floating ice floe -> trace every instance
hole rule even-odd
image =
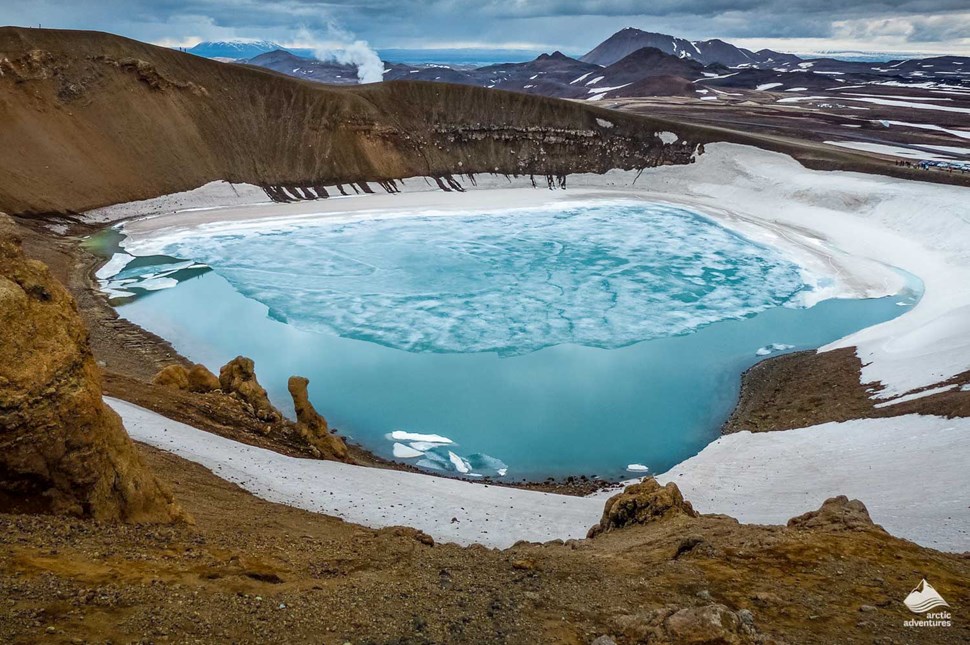
[[[630,472],[640,472],[644,473],[649,471],[648,466],[641,464],[636,463],[627,465],[626,470]]]
[[[451,451],[448,451],[448,456],[449,460],[457,472],[464,474],[469,473],[471,469],[469,463],[465,460]]]
[[[396,430],[390,433],[390,438],[397,441],[409,441],[426,442],[434,444],[452,444],[454,443],[450,438],[435,434],[426,434],[414,433],[401,430]]]
[[[759,356],[766,356],[778,352],[794,349],[795,345],[776,343],[771,344],[760,348],[754,353]]]
[[[386,435],[388,439],[393,441],[392,452],[395,459],[420,459],[414,464],[420,468],[452,473],[470,477],[505,476],[509,467],[501,460],[482,453],[463,456],[455,452],[457,444],[449,438],[436,434],[416,433],[398,430]]]
[[[135,257],[127,253],[115,253],[106,264],[99,268],[95,275],[99,280],[106,280],[120,273]]]
[[[155,277],[139,282],[135,285],[147,291],[155,291],[174,287],[178,285],[178,281],[176,279],[167,277]]]
[[[402,459],[409,459],[423,456],[424,452],[397,442],[393,443],[393,454],[395,458]]]

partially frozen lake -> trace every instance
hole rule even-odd
[[[353,214],[211,223],[140,238],[127,248],[139,259],[116,256],[104,276],[123,316],[171,341],[181,353],[214,369],[240,353],[254,358],[260,380],[282,410],[290,409],[285,380],[294,373],[309,377],[312,402],[341,432],[375,452],[426,468],[471,476],[503,476],[513,479],[586,474],[621,479],[633,463],[659,473],[695,454],[714,439],[736,400],[741,372],[768,354],[817,347],[902,313],[915,301],[916,293],[873,299],[827,299],[806,309],[814,293],[831,286],[828,276],[816,275],[775,250],[744,237],[685,207],[639,201],[599,201],[484,212]]]

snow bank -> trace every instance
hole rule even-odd
[[[938,550],[961,552],[970,550],[970,471],[966,466],[970,452],[970,420],[913,415],[900,417],[831,423],[795,430],[752,434],[744,432],[721,437],[697,455],[658,477],[660,483],[675,482],[685,496],[700,513],[724,513],[746,524],[785,524],[789,518],[819,507],[825,499],[839,494],[864,501],[873,520],[892,534]]]
[[[224,181],[214,181],[192,190],[162,196],[154,198],[104,207],[85,212],[85,220],[94,223],[108,223],[132,217],[145,217],[162,214],[222,207],[272,203],[264,190],[257,186],[249,184],[235,184]]]
[[[968,189],[859,173],[812,171],[785,155],[732,144],[714,144],[695,163],[685,167],[663,167],[645,170],[638,183],[654,192],[670,194],[709,208],[728,207],[731,211],[720,215],[724,222],[750,225],[741,231],[758,240],[759,231],[775,231],[777,243],[799,232],[805,244],[828,252],[836,273],[874,296],[887,294],[900,285],[879,287],[880,275],[875,265],[895,266],[922,281],[925,291],[919,303],[902,316],[851,335],[820,350],[854,346],[863,363],[862,382],[881,382],[886,388],[876,395],[885,399],[944,381],[970,368],[970,258],[970,222],[967,217]]]
[[[408,526],[420,529],[440,541],[466,545],[476,543],[503,549],[520,540],[543,542],[554,539],[584,538],[589,527],[598,522],[604,505],[601,499],[559,495],[487,485],[414,473],[364,467],[326,461],[288,457],[275,452],[239,443],[189,426],[120,400],[104,399],[121,416],[130,437],[202,465],[221,478],[234,483],[263,499],[333,516],[370,527]]]

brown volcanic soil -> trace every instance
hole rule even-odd
[[[758,432],[794,429],[823,423],[861,418],[891,417],[909,414],[937,415],[950,418],[970,416],[970,391],[957,390],[936,394],[881,408],[875,408],[868,390],[878,390],[878,384],[862,384],[862,364],[852,347],[821,353],[806,351],[773,358],[756,364],[743,375],[740,399],[734,411],[721,430],[725,434],[746,430]],[[970,371],[941,383],[923,388],[930,389],[944,385],[970,385]]]
[[[970,626],[961,614],[970,596],[970,559],[935,552],[892,537],[876,529],[839,530],[838,523],[810,529],[741,526],[728,517],[675,514],[646,525],[613,530],[594,539],[563,544],[520,545],[505,551],[424,544],[420,535],[405,529],[376,531],[257,499],[196,465],[163,452],[141,446],[142,456],[196,520],[195,526],[145,528],[36,516],[0,516],[0,643],[154,642],[475,643],[587,643],[606,633],[619,643],[668,642],[662,619],[674,609],[722,604],[733,612],[748,608],[763,642],[816,643],[958,643],[970,640]],[[900,601],[925,576],[953,606],[954,626],[947,629],[905,629],[901,623],[913,616]]]

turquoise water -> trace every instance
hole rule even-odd
[[[659,473],[697,452],[713,439],[736,401],[741,372],[766,354],[812,348],[903,313],[914,295],[868,300],[828,300],[808,309],[796,306],[811,280],[785,258],[682,208],[638,203],[609,203],[552,210],[341,220],[308,219],[210,227],[147,241],[131,248],[142,257],[118,273],[112,288],[132,294],[118,305],[121,315],[170,340],[180,352],[215,369],[240,353],[254,358],[259,378],[279,407],[290,410],[285,380],[293,373],[309,377],[312,402],[341,432],[375,452],[429,469],[464,475],[535,479],[581,474],[612,478],[629,477],[628,465],[639,464]]]

